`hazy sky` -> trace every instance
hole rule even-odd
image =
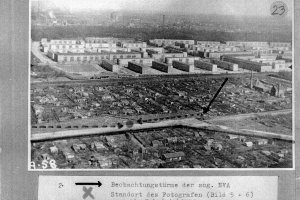
[[[270,8],[271,4],[278,0],[39,0],[42,1],[51,1],[58,6],[62,6],[68,8],[72,11],[77,11],[83,9],[94,9],[122,11],[133,11],[142,10],[150,12],[152,11],[167,12],[169,11],[174,12],[188,14],[215,14],[238,15],[266,16],[270,15]],[[289,10],[288,15],[290,18],[292,15],[292,0],[280,0],[287,4]]]

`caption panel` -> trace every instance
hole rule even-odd
[[[199,200],[197,199],[206,200],[210,199],[219,200],[223,199],[238,200],[245,200],[249,199],[258,200],[277,200],[278,176],[248,176],[246,177],[228,176],[184,177],[180,177],[170,176],[166,177],[158,176],[118,177],[104,176],[106,177],[88,176],[39,176],[39,183],[38,200],[88,200],[93,199],[116,200]]]

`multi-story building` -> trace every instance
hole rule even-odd
[[[252,52],[253,55],[257,56],[264,55],[268,55],[273,53],[274,49],[268,48],[263,48],[259,49],[252,49],[248,51]]]
[[[193,64],[194,64],[195,59],[196,60],[198,60],[201,58],[199,57],[167,57],[166,56],[165,61],[167,64],[171,64],[174,60],[186,63]]]
[[[223,51],[221,52],[208,52],[206,57],[212,58],[216,58],[220,59],[221,56],[226,55],[234,55],[253,56],[253,53],[248,51],[241,51],[235,52],[227,51]]]
[[[85,48],[90,49],[97,48],[95,49],[100,48],[116,48],[116,44],[114,43],[85,43]]]
[[[64,53],[70,52],[77,53],[83,53],[85,49],[85,42],[82,40],[69,39],[59,40],[51,40],[48,42],[46,38],[43,38],[41,41],[42,51],[46,53],[49,51]]]
[[[268,42],[252,41],[226,41],[226,44],[230,46],[235,46],[250,47],[267,47],[269,46]]]
[[[52,45],[69,45],[82,44],[85,42],[81,40],[71,39],[61,39],[59,40],[50,40],[49,44],[50,43]]]
[[[149,66],[153,65],[152,64],[152,60],[153,61],[155,60],[151,58],[124,58],[122,59],[117,59],[117,64],[123,66],[127,66],[128,64],[128,62],[134,62]]]
[[[217,65],[212,63],[201,60],[195,60],[195,67],[206,70],[213,72],[214,72],[218,71],[217,66]]]
[[[41,45],[44,45],[48,43],[48,42],[47,38],[42,38],[41,41]]]
[[[145,74],[146,73],[146,69],[150,67],[148,67],[146,66],[138,63],[132,62],[128,62],[128,69],[132,70],[133,71],[141,74]]]
[[[47,51],[47,56],[53,60],[55,59],[55,52],[51,51]]]
[[[219,45],[222,44],[218,41],[197,41],[197,45]]]
[[[118,53],[112,52],[107,52],[95,53],[91,52],[79,53],[69,53],[71,52],[66,53],[62,53],[56,52],[54,55],[53,60],[60,63],[70,63],[75,62],[80,63],[85,62],[94,63],[98,63],[103,60],[106,59],[106,60],[117,61],[117,59],[128,58],[141,58],[141,54],[132,52],[116,52]]]
[[[121,42],[120,45],[122,48],[128,48],[135,49],[146,48],[147,46],[146,42]]]
[[[85,42],[88,43],[116,43],[117,39],[112,37],[87,37],[86,39],[85,37]]]
[[[155,61],[153,61],[152,64],[152,68],[156,69],[163,72],[169,73],[172,67],[172,66],[166,64],[161,62]]]
[[[285,47],[292,48],[292,43],[284,42],[270,42],[270,47]]]
[[[266,64],[271,65],[274,72],[290,70],[286,66],[286,64],[284,60],[278,60],[266,58],[253,58],[255,59],[251,59],[250,61],[263,63]]]
[[[216,66],[218,67],[226,70],[233,71],[238,71],[238,65],[233,63],[228,62],[216,59],[211,59],[211,63],[214,64],[218,65]]]
[[[160,47],[154,47],[148,46],[150,47],[144,47],[139,49],[144,52],[150,51],[151,52],[152,51],[158,53],[164,53],[164,48]]]
[[[168,53],[158,54],[160,53],[154,54],[150,54],[150,57],[156,60],[165,61],[166,58],[173,57],[173,58],[178,57],[178,58],[183,57],[187,57],[187,52],[183,52],[181,53]]]
[[[106,60],[102,60],[101,66],[107,70],[109,71],[116,72],[119,70],[119,66],[112,62],[113,61],[108,60],[104,59]]]
[[[67,44],[69,45],[61,44],[50,44],[49,46],[49,50],[56,52],[63,53],[71,52],[74,53],[84,53],[85,49],[84,44]]]
[[[193,40],[186,40],[170,39],[152,39],[154,40],[149,40],[150,43],[155,44],[160,46],[164,45],[165,46],[171,45],[175,45],[175,43],[181,43],[185,44],[194,45],[195,43],[195,41]]]
[[[56,52],[65,53],[69,52],[76,53],[83,53],[86,51],[95,52],[99,52],[103,51],[103,50],[116,52],[117,50],[116,43],[110,40],[101,38],[99,40],[88,38],[84,41],[85,40],[77,40],[73,39],[61,40],[51,40],[48,43],[46,38],[44,38],[41,42],[42,47],[42,51],[46,53],[50,50]],[[126,50],[125,47],[124,50]]]
[[[189,72],[194,72],[194,65],[189,65],[191,64],[181,62],[179,61],[173,60],[172,64],[173,68],[180,69],[178,70]]]
[[[263,63],[255,62],[248,60],[243,59],[231,56],[225,55],[223,55],[222,58],[222,60],[229,62],[238,64],[239,68],[256,71],[259,72],[270,72],[274,71],[272,67],[272,65]]]

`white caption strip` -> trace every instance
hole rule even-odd
[[[203,177],[179,176],[39,176],[39,183],[38,199],[41,200],[128,200],[209,200],[207,199],[216,200],[277,200],[278,177],[270,176],[207,176]]]

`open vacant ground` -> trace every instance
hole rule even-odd
[[[97,72],[98,70],[92,65],[87,64],[81,65],[71,64],[73,65],[59,65],[58,67],[62,69],[64,71],[71,73],[88,72]]]
[[[292,113],[287,114],[271,115],[258,116],[240,119],[236,118],[233,120],[227,117],[221,118],[223,119],[210,120],[209,122],[219,125],[228,126],[235,129],[247,129],[259,131],[272,132],[287,135],[292,135]]]

